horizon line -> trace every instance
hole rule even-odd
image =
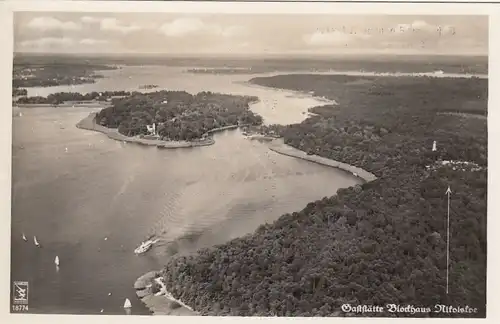
[[[145,56],[161,56],[173,58],[182,58],[219,57],[223,58],[238,57],[252,57],[281,56],[282,58],[291,57],[321,57],[358,56],[375,56],[379,55],[388,56],[441,56],[464,57],[489,57],[489,53],[444,53],[440,52],[432,53],[415,53],[401,52],[395,53],[379,52],[357,53],[352,52],[338,53],[230,53],[172,53],[150,52],[117,52],[95,53],[60,52],[30,52],[14,51],[12,55],[54,56],[58,55],[65,56],[117,56],[121,55],[126,56],[134,56],[138,57]]]

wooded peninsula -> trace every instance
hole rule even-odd
[[[145,135],[149,134],[147,125],[156,124],[156,133],[162,140],[181,141],[190,141],[201,138],[204,134],[214,129],[223,127],[250,124],[257,125],[262,123],[262,117],[252,112],[249,108],[249,104],[257,101],[258,97],[248,96],[238,96],[207,92],[201,92],[195,95],[190,94],[184,91],[157,91],[159,92],[143,93],[134,92],[130,96],[113,100],[112,106],[101,110],[96,118],[96,122],[103,126],[110,128],[117,128],[120,133],[127,136]]]
[[[284,215],[272,224],[262,225],[252,234],[212,248],[202,250],[194,255],[174,257],[165,267],[162,276],[170,293],[203,315],[274,316],[347,316],[339,310],[342,304],[363,305],[412,305],[431,308],[437,304],[477,307],[477,312],[464,314],[439,312],[393,313],[397,317],[484,317],[486,301],[487,165],[487,120],[440,114],[452,110],[487,115],[488,80],[451,78],[369,77],[313,75],[283,75],[272,77],[253,78],[251,82],[265,86],[308,92],[334,100],[340,104],[311,108],[315,115],[298,124],[273,128],[283,136],[286,143],[299,149],[359,167],[375,174],[379,179],[362,185],[338,190],[337,195],[309,203],[303,210]],[[446,292],[447,254],[447,187],[452,191],[450,198],[450,238],[449,293]],[[353,316],[392,316],[389,312],[349,314]],[[456,167],[475,164],[474,168]],[[436,150],[431,149],[436,140]]]

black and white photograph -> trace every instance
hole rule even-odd
[[[12,49],[9,58],[12,83],[11,194],[10,201],[10,314],[233,316],[261,317],[486,318],[489,56],[490,16],[451,10],[421,13],[411,7],[398,13],[364,13],[359,9],[310,13],[292,12],[256,3],[229,4],[231,12],[194,10],[202,3],[191,3],[193,10],[174,11],[165,1],[162,11],[118,10],[123,3],[112,1],[117,10],[91,11],[91,3],[70,6],[72,10],[21,10],[12,12]]]

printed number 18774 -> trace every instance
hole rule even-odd
[[[12,311],[17,312],[28,311],[28,305],[12,305]]]

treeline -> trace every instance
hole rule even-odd
[[[246,68],[242,67],[238,68],[233,68],[227,67],[225,68],[205,68],[189,69],[186,71],[190,73],[205,74],[245,74],[256,73],[257,71],[251,69],[253,68]]]
[[[26,96],[27,94],[27,89],[19,88],[13,88],[12,91],[12,95],[13,97],[22,96]]]
[[[149,89],[158,88],[158,85],[152,84],[145,84],[147,85],[143,85],[139,86],[139,89]]]
[[[96,118],[97,122],[103,126],[117,128],[120,133],[129,136],[143,135],[148,134],[147,125],[156,124],[157,133],[162,139],[175,141],[199,139],[208,131],[216,128],[241,124],[253,124],[257,125],[262,123],[262,118],[249,110],[249,103],[256,101],[258,97],[244,96],[237,96],[207,92],[203,92],[193,95],[183,91],[160,91],[149,93],[134,93],[126,98],[113,100],[113,106],[100,111]]]
[[[91,83],[95,83],[95,80],[104,77],[101,75],[95,72],[99,70],[108,70],[116,68],[104,65],[86,64],[60,64],[53,63],[49,64],[15,64],[13,71],[13,87],[43,87],[65,85],[71,85]]]
[[[459,108],[472,101],[480,112],[487,110],[487,79],[376,78],[306,75],[292,75],[252,79],[256,84],[315,93],[337,101],[339,105],[312,108],[316,116],[281,130],[286,142],[294,147],[366,169],[381,178],[373,182],[339,190],[336,196],[309,203],[302,211],[284,215],[272,224],[262,225],[255,233],[213,248],[200,251],[197,255],[175,257],[166,266],[163,274],[169,292],[204,315],[274,316],[346,316],[340,309],[342,304],[383,306],[387,304],[412,305],[431,308],[436,304],[477,307],[479,312],[470,314],[420,313],[383,313],[379,316],[422,317],[485,317],[486,291],[487,171],[464,172],[445,166],[430,172],[425,167],[440,159],[468,161],[487,167],[487,126],[484,120],[436,115],[449,107]],[[445,193],[449,185],[452,190],[450,216],[450,260],[449,295],[446,290],[447,199]],[[353,316],[377,316],[373,313],[358,313]],[[433,140],[437,141],[437,152],[431,151]]]
[[[103,92],[92,92],[83,94],[75,92],[60,92],[48,95],[47,97],[38,96],[30,97],[22,97],[17,100],[17,104],[47,104],[58,105],[65,102],[71,101],[75,102],[92,101],[106,101],[115,97],[129,96],[132,93],[125,91],[105,91]]]

